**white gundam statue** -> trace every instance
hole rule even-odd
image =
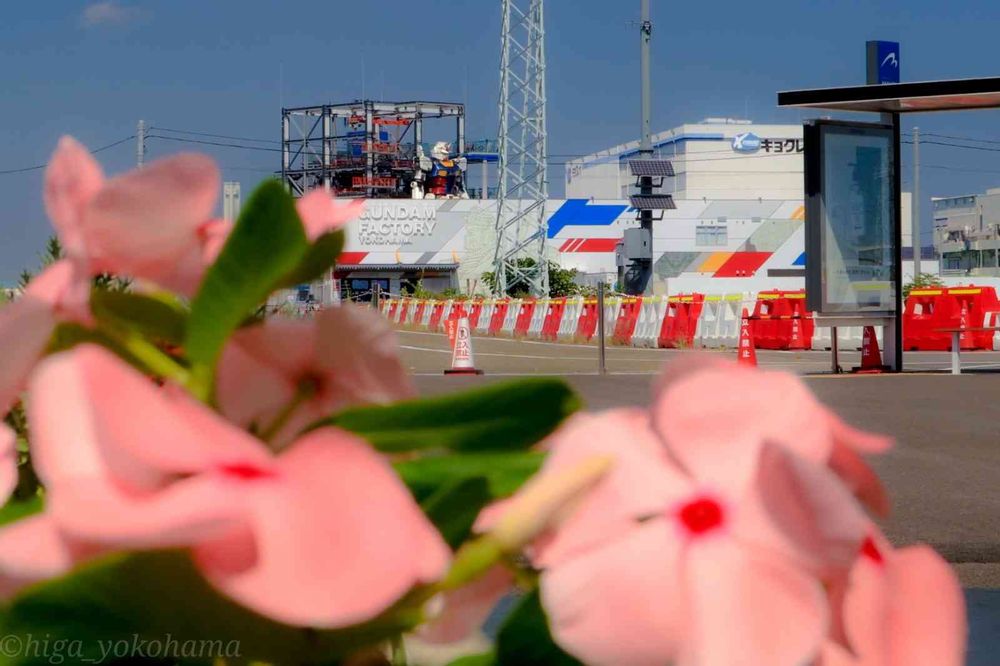
[[[411,194],[413,199],[468,199],[464,181],[467,162],[464,157],[450,158],[450,144],[441,141],[436,143],[432,149],[430,158],[424,155],[422,147],[417,147],[416,169],[414,179],[411,184]]]

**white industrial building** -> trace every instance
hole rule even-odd
[[[738,200],[757,199],[772,200],[803,199],[802,125],[775,125],[755,124],[748,120],[721,118],[709,118],[697,123],[687,124],[653,135],[655,156],[672,161],[676,176],[665,180],[663,192],[672,194],[675,199],[713,200]],[[627,197],[636,180],[629,172],[627,161],[637,155],[639,143],[635,141],[609,148],[570,162],[566,166],[566,198],[622,199]]]

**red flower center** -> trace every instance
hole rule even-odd
[[[225,475],[233,477],[237,479],[247,481],[273,477],[274,475],[272,471],[244,463],[235,463],[231,464],[225,464],[220,467],[220,471]]]
[[[861,555],[867,557],[876,563],[879,564],[883,563],[884,559],[871,537],[867,537],[861,548]]]
[[[679,516],[681,521],[690,532],[695,535],[701,535],[720,526],[724,517],[722,508],[718,502],[709,498],[700,498],[687,503],[680,509]]]

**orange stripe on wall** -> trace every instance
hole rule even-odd
[[[805,217],[805,211],[804,206],[800,206],[796,208],[791,217],[791,219],[800,220],[804,221]]]
[[[701,265],[698,269],[699,272],[707,272],[714,273],[732,256],[733,252],[715,252],[710,255]]]

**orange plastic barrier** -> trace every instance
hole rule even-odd
[[[418,326],[422,320],[423,314],[425,310],[427,304],[427,300],[419,300],[417,304],[412,321],[414,326]]]
[[[475,329],[478,325],[478,321],[483,308],[483,300],[472,301],[470,312],[468,317],[470,329]]]

